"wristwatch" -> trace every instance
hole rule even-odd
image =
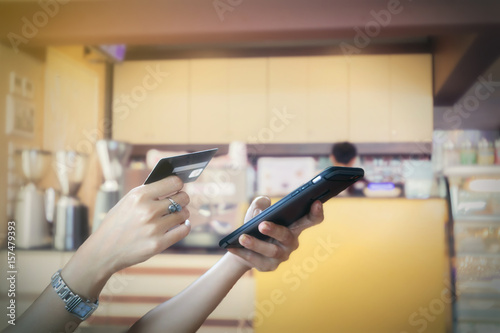
[[[94,301],[90,300],[85,300],[81,297],[73,292],[71,290],[66,284],[62,278],[60,274],[61,270],[59,270],[55,273],[54,273],[51,279],[51,284],[58,296],[64,301],[66,310],[80,319],[84,320],[88,318],[97,308],[99,304],[97,299]]]

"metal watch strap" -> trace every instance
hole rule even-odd
[[[51,277],[51,284],[58,296],[62,299],[65,304],[65,308],[72,314],[82,320],[87,319],[97,308],[99,304],[98,299],[94,302],[90,300],[84,300],[78,295],[71,291],[62,278],[60,274],[61,270],[59,270]]]

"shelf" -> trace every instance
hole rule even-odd
[[[469,224],[474,223],[499,223],[500,225],[500,216],[495,215],[481,216],[460,216],[460,215],[454,217],[454,222],[457,223],[465,223]]]
[[[500,252],[479,252],[461,251],[457,250],[457,252],[456,256],[459,257],[464,257],[468,256],[477,257],[483,257],[488,258],[496,256],[500,259]]]
[[[459,215],[457,208],[459,201],[458,193],[466,187],[468,191],[481,193],[481,200],[486,208],[488,202],[494,195],[498,195],[496,183],[500,177],[500,165],[474,165],[472,166],[458,166],[447,168],[443,171],[444,176],[450,179],[450,192],[455,228],[455,247],[457,251],[455,255],[456,283],[458,298],[453,309],[453,317],[457,318],[458,322],[470,325],[500,324],[500,278],[498,268],[500,264],[500,253],[485,252],[489,249],[496,249],[499,240],[494,240],[492,244],[483,239],[474,236],[474,232],[467,229],[488,228],[500,228],[500,215]],[[476,248],[480,251],[475,252],[458,251],[462,246],[464,250]],[[485,178],[494,178],[493,183]],[[463,332],[472,332],[475,330],[464,330]],[[468,177],[470,181],[465,181]]]
[[[269,156],[325,156],[330,155],[333,142],[329,143],[287,143],[265,144],[247,144],[247,149],[249,157]],[[429,142],[388,142],[386,143],[355,143],[359,155],[399,155],[422,156],[430,156],[432,152],[432,144]],[[218,155],[228,154],[228,143],[222,143],[220,144],[137,144],[133,145],[132,156],[145,156],[149,149],[155,149],[169,151],[195,151],[208,149],[216,147],[219,148]]]
[[[484,323],[480,321],[464,321],[458,318],[456,327],[454,328],[453,332],[458,333],[483,333],[487,332],[491,333],[496,332],[500,332],[500,323]]]
[[[482,301],[491,301],[500,302],[500,293],[474,293],[466,291],[462,291],[458,297],[459,300],[468,301],[477,301],[475,300]]]
[[[463,166],[455,166],[447,168],[443,171],[445,176],[454,177],[465,177],[478,176],[489,175],[500,176],[500,165],[465,165]]]
[[[470,252],[466,253],[461,252],[463,253],[457,253],[456,256],[458,258],[472,257],[477,258],[491,258],[500,260],[500,254],[498,253],[474,253]]]
[[[458,317],[459,317],[461,322],[470,322],[493,323],[500,323],[500,310],[496,309],[466,309],[460,308],[460,304],[457,310]]]

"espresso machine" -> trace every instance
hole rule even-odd
[[[49,225],[45,217],[44,193],[36,186],[46,172],[51,153],[36,149],[26,149],[18,152],[20,155],[20,161],[22,172],[28,182],[22,187],[18,193],[14,215],[16,223],[16,246],[25,249],[44,247],[51,245],[51,239]]]
[[[74,151],[57,151],[55,157],[55,166],[57,178],[60,185],[61,195],[57,202],[55,212],[55,218],[54,247],[58,250],[76,250],[85,240],[88,236],[88,207],[83,204],[76,196],[79,189],[85,176],[87,167],[88,160],[88,156]]]
[[[131,145],[124,142],[109,140],[99,140],[96,144],[96,152],[101,165],[104,179],[104,183],[101,185],[96,197],[92,231],[94,232],[99,226],[109,210],[116,204],[123,195],[123,179],[125,167],[131,152]]]

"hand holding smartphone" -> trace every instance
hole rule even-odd
[[[306,183],[300,186],[289,194],[273,205],[269,207],[224,238],[219,243],[219,247],[226,248],[242,247],[238,240],[242,234],[248,234],[262,240],[270,238],[260,233],[257,226],[263,221],[270,221],[281,225],[288,226],[308,213],[313,202],[319,200],[324,203],[344,190],[364,176],[364,170],[360,168],[338,167],[329,167]]]

